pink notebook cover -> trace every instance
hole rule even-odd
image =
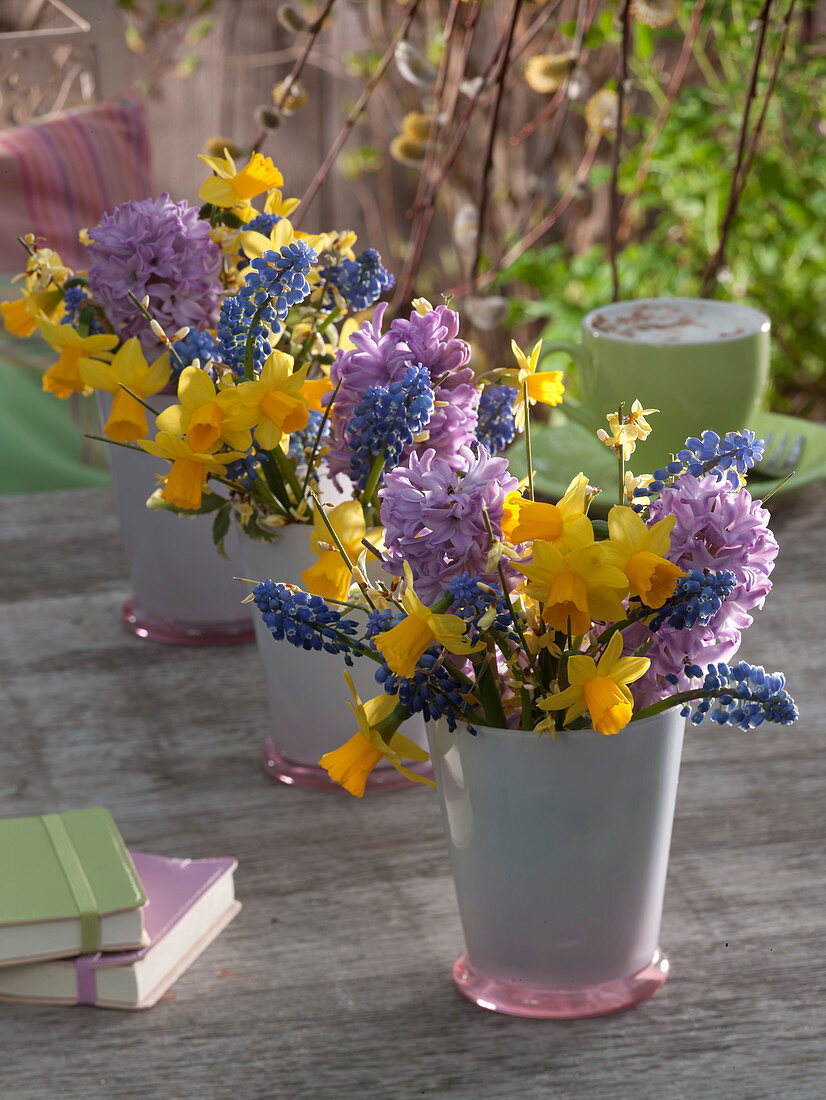
[[[80,955],[75,960],[77,979],[77,1004],[95,1005],[95,969],[105,966],[128,966],[145,957],[175,926],[198,899],[222,876],[237,866],[235,858],[223,858],[194,860],[169,858],[134,851],[129,853],[148,899],[144,911],[144,926],[149,939],[147,946],[136,950]]]

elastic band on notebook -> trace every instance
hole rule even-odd
[[[80,919],[81,944],[80,949],[82,953],[96,952],[100,948],[98,904],[91,886],[60,815],[56,814],[40,816],[74,899]]]
[[[100,952],[93,955],[83,955],[76,958],[75,963],[77,987],[76,1001],[77,1005],[95,1005],[97,1000],[96,993],[96,966],[102,957]]]

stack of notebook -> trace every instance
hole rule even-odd
[[[0,820],[0,1000],[92,1005],[130,1009],[151,1007],[241,909],[234,896],[235,859],[182,860],[128,851],[109,812],[102,807],[34,817]]]

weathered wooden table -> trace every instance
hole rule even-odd
[[[766,727],[749,734],[705,725],[687,735],[661,937],[672,961],[672,977],[658,996],[626,1014],[565,1024],[512,1019],[478,1009],[455,991],[449,971],[463,944],[435,797],[425,788],[364,798],[304,792],[270,782],[257,763],[269,713],[254,648],[172,648],[140,641],[121,629],[118,613],[128,586],[111,499],[105,489],[0,500],[0,814],[7,816],[108,804],[131,847],[176,856],[236,855],[243,912],[158,1006],[146,1013],[0,1005],[0,1096],[5,1100],[131,1097],[191,1098],[512,1097],[789,1100],[826,1097],[823,796],[826,760],[823,714],[826,493],[821,485],[778,507],[775,525],[783,549],[775,574],[777,587],[747,638],[744,657],[785,671],[803,715],[797,728]]]

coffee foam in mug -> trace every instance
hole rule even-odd
[[[731,303],[697,299],[652,299],[614,303],[591,312],[585,319],[586,326],[596,333],[611,338],[649,344],[690,344],[714,342],[751,335],[768,326],[768,318],[757,310]]]

